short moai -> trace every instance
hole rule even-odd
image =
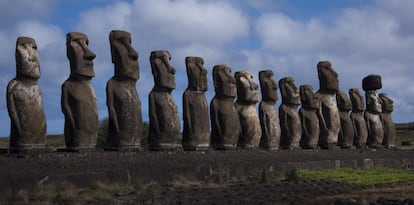
[[[234,104],[234,100],[237,94],[236,82],[234,78],[231,73],[231,68],[226,65],[217,65],[213,67],[213,78],[215,90],[215,95],[211,102],[210,107],[211,133],[211,146],[215,149],[221,150],[232,149],[236,149],[241,131],[239,116],[237,112]]]
[[[291,77],[286,77],[279,80],[279,86],[282,98],[282,103],[279,108],[279,115],[281,131],[281,136],[280,147],[283,149],[295,149],[300,148],[300,141],[302,134],[302,128],[299,114],[297,109],[300,104],[300,98],[299,91],[294,83],[294,79]]]
[[[260,122],[262,130],[262,134],[260,142],[260,147],[269,150],[278,150],[280,142],[281,132],[279,118],[275,105],[278,98],[277,92],[278,86],[274,79],[274,75],[272,70],[264,70],[259,72],[259,76],[260,86],[262,96],[262,100],[259,104],[259,114]]]
[[[70,77],[62,84],[62,90],[61,101],[62,111],[65,116],[65,125],[64,132],[67,149],[90,148],[95,147],[97,138],[99,123],[96,96],[93,88],[91,84],[91,79],[95,76],[93,66],[93,59],[97,56],[88,48],[88,38],[85,34],[77,32],[70,32],[66,36],[67,57],[70,63]]]
[[[318,145],[319,136],[320,132],[318,114],[320,103],[316,96],[313,92],[313,87],[310,85],[300,85],[300,97],[302,106],[299,111],[299,115],[301,120],[302,130],[302,136],[300,142],[300,146],[304,149],[316,149]]]
[[[352,88],[349,90],[349,94],[352,104],[352,110],[350,116],[352,121],[354,133],[354,137],[353,144],[357,148],[365,148],[366,146],[367,141],[368,133],[366,122],[363,115],[365,107],[363,96],[360,93],[359,89],[357,88]]]
[[[334,70],[330,62],[328,61],[320,61],[317,65],[318,75],[320,87],[316,93],[317,97],[321,103],[318,114],[319,118],[320,128],[320,135],[318,144],[322,149],[326,149],[335,148],[337,145],[340,128],[340,121],[339,112],[335,98],[335,94],[338,92],[339,88],[338,74]]]
[[[7,105],[9,116],[11,121],[10,140],[9,150],[11,150],[44,148],[46,143],[46,120],[43,105],[42,94],[38,85],[38,80],[41,76],[39,59],[36,41],[29,37],[17,37],[15,56],[16,64],[16,77],[8,83],[7,90]]]
[[[364,115],[365,120],[367,125],[368,133],[367,145],[372,148],[378,148],[382,147],[382,144],[384,136],[384,132],[380,114],[382,111],[381,99],[379,97],[376,91],[377,90],[382,88],[381,76],[377,75],[368,75],[363,79],[362,84],[363,88],[365,92],[366,102],[366,109]]]
[[[235,75],[237,90],[237,99],[235,103],[235,107],[239,115],[241,130],[241,132],[238,143],[238,147],[243,148],[259,148],[260,140],[262,133],[259,117],[256,110],[256,104],[259,100],[258,93],[258,85],[253,80],[252,74],[247,71],[237,71]]]
[[[381,114],[380,114],[384,131],[384,137],[383,142],[382,144],[387,148],[395,148],[396,134],[396,128],[392,118],[392,113],[394,109],[393,104],[393,100],[385,93],[380,93],[379,96],[381,100],[382,104],[382,110]]]
[[[186,57],[185,59],[188,81],[188,86],[183,95],[183,119],[184,123],[183,130],[183,140],[182,142],[184,150],[205,150],[209,148],[210,140],[210,126],[208,104],[205,94],[208,88],[207,79],[207,71],[204,67],[204,60],[200,57]]]
[[[346,149],[352,148],[355,134],[354,132],[352,120],[350,114],[351,109],[352,111],[352,103],[347,94],[339,90],[336,96],[337,105],[339,110],[340,122],[341,127],[338,138],[338,144],[341,148]]]
[[[180,119],[178,113],[178,109],[171,94],[172,90],[176,88],[175,79],[175,68],[170,64],[171,56],[167,50],[159,50],[157,51],[152,51],[150,57],[151,68],[154,79],[154,86],[149,95],[149,115],[150,119],[149,124],[149,130],[148,141],[150,150],[163,151],[181,149],[182,145],[177,142],[180,138]]]
[[[131,45],[131,35],[129,32],[120,30],[114,30],[110,32],[109,37],[112,58],[112,62],[114,65],[114,76],[108,80],[106,87],[107,103],[109,118],[108,129],[107,148],[116,150],[123,149],[139,149],[143,131],[143,123],[141,111],[141,103],[136,88],[136,83],[140,76],[138,58],[138,54]]]

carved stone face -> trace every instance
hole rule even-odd
[[[263,101],[267,101],[276,102],[278,99],[277,91],[278,87],[277,84],[274,79],[273,71],[269,70],[259,71],[259,77],[261,92]]]
[[[341,91],[338,91],[337,95],[336,93],[336,98],[338,109],[341,111],[350,111],[352,109],[352,105],[351,101],[348,97],[347,94]]]
[[[83,76],[84,77],[91,78],[95,76],[93,66],[93,60],[96,56],[88,47],[88,39],[86,35],[82,33],[78,32],[72,32],[67,34],[66,39],[67,52],[67,56],[70,62],[71,71],[71,75]]]
[[[313,91],[313,87],[310,85],[304,85],[300,86],[300,97],[302,105],[303,108],[307,109],[311,109],[315,110],[319,108],[320,104],[320,103],[317,97],[314,93]]]
[[[389,98],[387,94],[386,93],[383,93],[379,94],[379,96],[382,102],[382,111],[385,112],[392,112],[394,111],[393,100]]]
[[[40,78],[40,69],[39,58],[37,50],[37,46],[35,40],[29,37],[20,37],[17,39],[16,46],[16,50],[15,54],[16,62],[16,69],[17,77],[23,77],[27,78],[36,79]]]
[[[292,105],[300,105],[300,97],[299,92],[295,84],[294,83],[294,79],[291,77],[284,77],[286,78],[282,78],[279,82],[279,85],[282,97],[282,102],[283,104]]]
[[[185,62],[186,62],[187,74],[189,83],[188,88],[195,91],[205,91],[208,89],[207,80],[207,71],[204,67],[204,62],[203,58],[199,57],[186,57]]]
[[[171,65],[170,60],[171,60],[171,56],[169,52],[165,50],[161,50],[159,51],[152,51],[150,57],[151,69],[152,67],[152,73],[154,77],[155,87],[162,88],[171,89],[169,90],[175,89],[176,86],[175,81],[175,68]]]
[[[355,112],[363,112],[365,107],[364,102],[363,96],[360,94],[359,89],[355,88],[351,88],[349,91],[349,95],[351,100],[352,106],[352,110]]]
[[[236,82],[237,88],[237,95],[238,101],[245,102],[255,103],[259,101],[258,92],[258,86],[253,80],[253,76],[247,71],[240,71],[235,73]]]
[[[226,65],[217,65],[213,67],[213,78],[216,95],[216,96],[221,97],[232,97],[232,98],[236,97],[237,93],[236,81],[235,80],[231,73],[231,68]]]
[[[318,72],[318,76],[320,83],[320,91],[322,92],[334,94],[334,93],[338,92],[339,88],[338,74],[336,73],[332,67],[330,62],[328,61],[320,61],[317,66]]]
[[[110,32],[109,37],[111,48],[112,61],[115,67],[115,76],[130,78],[134,80],[139,80],[139,73],[138,54],[131,45],[131,36],[129,32],[118,30],[114,30]]]
[[[378,94],[374,91],[366,91],[366,110],[372,113],[381,113],[382,111],[381,99],[379,98]]]

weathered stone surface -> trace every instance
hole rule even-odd
[[[339,111],[337,105],[335,101],[335,93],[339,91],[338,83],[338,74],[334,70],[330,62],[328,61],[320,61],[317,66],[319,82],[320,82],[320,88],[316,94],[321,103],[318,116],[319,116],[320,129],[319,146],[324,149],[335,147],[338,141],[338,136],[340,129],[340,122]]]
[[[366,110],[364,114],[364,117],[367,124],[368,134],[367,145],[371,147],[382,147],[382,144],[384,136],[384,132],[380,116],[380,114],[382,111],[381,100],[378,95],[376,91],[377,90],[366,90],[365,94],[366,100]],[[374,75],[370,75],[363,79],[366,79]]]
[[[352,103],[347,94],[339,90],[336,96],[337,105],[339,110],[340,122],[341,126],[338,138],[338,145],[342,148],[350,148],[353,146],[353,142],[355,134],[354,132],[352,120],[350,116],[350,112],[352,109]]]
[[[302,134],[302,128],[300,118],[297,109],[300,104],[300,97],[299,92],[296,86],[292,77],[286,77],[279,80],[279,85],[282,98],[282,103],[279,108],[279,115],[281,130],[281,137],[280,146],[284,149],[288,149],[299,148],[300,144],[299,145]]]
[[[237,100],[235,104],[235,107],[239,115],[240,122],[241,128],[241,133],[239,139],[238,146],[244,148],[258,148],[260,143],[261,134],[262,134],[260,122],[256,109],[256,104],[259,100],[258,93],[258,86],[253,80],[253,76],[247,71],[240,71],[235,73],[235,76],[237,88]]]
[[[354,139],[353,144],[358,148],[364,148],[366,145],[368,134],[368,132],[366,122],[363,116],[363,114],[365,106],[364,101],[362,96],[357,88],[352,88],[349,90],[349,94],[352,104],[352,110],[350,116],[352,121],[354,133]]]
[[[272,70],[264,70],[259,72],[260,88],[261,88],[262,100],[259,104],[259,114],[260,122],[262,130],[262,134],[259,147],[270,150],[276,150],[279,148],[281,133],[279,118],[275,105],[278,99],[277,92],[278,86],[274,79],[274,75]]]
[[[383,143],[387,148],[391,148],[395,147],[396,135],[396,130],[395,125],[392,118],[392,113],[394,109],[393,106],[393,100],[389,98],[387,94],[383,93],[382,92],[379,96],[382,102],[382,113],[380,114],[384,131],[384,136]]]
[[[381,76],[377,75],[369,75],[365,77],[362,82],[362,86],[364,91],[375,90],[381,89],[382,87],[382,85]]]
[[[67,56],[70,63],[71,72],[69,78],[63,83],[61,101],[62,111],[65,116],[65,125],[64,134],[67,148],[90,148],[95,146],[99,124],[96,97],[95,93],[91,84],[91,80],[94,76],[93,64],[93,60],[96,56],[88,47],[88,39],[85,34],[77,32],[71,32],[66,35]]]
[[[172,90],[175,89],[175,68],[170,64],[171,57],[170,52],[163,50],[153,51],[152,50],[150,58],[152,73],[154,77],[154,86],[149,95],[149,113],[150,117],[149,128],[149,135],[148,137],[150,150],[166,150],[177,149],[181,147],[178,143],[181,134],[180,131],[180,121],[178,113],[178,109],[171,94]]]
[[[213,78],[215,90],[215,95],[211,102],[210,109],[211,131],[211,144],[214,149],[235,149],[237,145],[241,131],[240,122],[239,117],[234,104],[234,100],[237,94],[236,82],[234,78],[231,73],[231,68],[226,65],[216,65],[213,69]]]
[[[143,123],[141,111],[141,103],[136,88],[136,82],[139,78],[139,71],[138,54],[131,45],[131,36],[129,32],[118,30],[114,30],[110,32],[109,37],[112,59],[115,71],[114,76],[108,80],[106,88],[108,113],[109,113],[108,136],[108,146],[115,149],[122,148],[140,148],[140,141],[142,137]]]
[[[46,143],[46,122],[41,91],[37,82],[40,77],[40,69],[39,58],[37,50],[37,45],[34,39],[27,37],[17,37],[15,56],[16,56],[16,77],[10,81],[7,87],[7,105],[9,116],[11,121],[10,142],[10,149],[31,148],[43,148]]]
[[[207,100],[204,93],[208,90],[207,79],[207,71],[204,67],[204,60],[200,57],[186,57],[185,61],[187,70],[188,86],[183,95],[183,118],[184,122],[183,131],[183,142],[182,142],[184,150],[203,150],[208,149],[210,141],[210,134],[209,113]]]
[[[320,130],[319,125],[319,121],[317,113],[319,110],[320,103],[316,96],[313,92],[313,87],[310,85],[301,85],[300,88],[300,94],[302,106],[299,112],[302,128],[302,135],[301,139],[300,144],[303,149],[313,149],[317,148],[319,138]]]

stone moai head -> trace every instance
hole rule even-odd
[[[291,105],[300,105],[300,97],[299,92],[295,84],[294,83],[294,79],[291,77],[284,77],[286,78],[282,78],[279,82],[279,86],[282,98],[282,104]]]
[[[321,61],[317,64],[318,76],[320,84],[320,92],[332,94],[338,92],[339,88],[338,74],[336,73],[332,67],[331,63],[328,61]]]
[[[256,103],[257,103],[259,99],[258,94],[258,85],[253,81],[253,77],[252,74],[247,71],[239,71],[235,73],[236,84],[237,88],[237,99],[239,102]]]
[[[300,98],[303,109],[304,108],[308,110],[315,110],[319,108],[320,104],[320,103],[317,97],[314,93],[313,91],[313,87],[310,85],[301,85],[300,88]]]
[[[261,91],[262,97],[262,101],[275,103],[278,99],[277,91],[278,87],[277,84],[274,79],[274,75],[272,70],[264,70],[259,72],[259,78]]]
[[[213,67],[213,78],[216,96],[216,97],[223,98],[228,98],[228,97],[232,98],[236,97],[237,93],[237,90],[235,78],[232,76],[230,67],[226,65],[217,65]]]
[[[150,60],[152,72],[154,79],[155,87],[157,88],[161,88],[166,89],[171,91],[171,90],[175,89],[176,86],[175,81],[175,68],[171,65],[170,60],[171,60],[171,56],[169,52],[165,50],[160,50],[156,51],[152,51],[150,56]]]
[[[139,80],[139,74],[138,53],[134,49],[131,44],[131,37],[130,33],[125,31],[119,30],[112,30],[109,35],[110,47],[111,51],[112,61],[115,67],[115,76],[122,78],[129,78],[135,80]]]
[[[379,93],[380,100],[381,98],[382,106],[382,112],[386,113],[390,113],[394,111],[393,100],[391,98],[390,99],[386,93],[381,93],[380,95]]]
[[[36,79],[36,80],[40,78],[40,67],[39,58],[37,50],[37,45],[34,39],[33,39],[29,37],[18,37],[16,43],[16,49],[15,53],[16,63],[16,77],[20,79]]]
[[[339,111],[348,111],[352,110],[352,103],[347,94],[339,90],[336,95],[337,106],[338,106]]]
[[[78,77],[91,78],[95,76],[93,65],[93,60],[96,56],[88,47],[88,42],[89,44],[88,38],[85,34],[78,32],[71,32],[66,35],[67,58],[69,59],[70,63],[71,72],[71,76]]]
[[[186,57],[185,60],[187,72],[188,80],[188,89],[195,91],[207,91],[208,87],[207,80],[207,71],[204,67],[204,62],[203,58],[199,57]]]
[[[377,90],[382,88],[382,85],[381,76],[377,75],[369,75],[364,78],[362,82],[363,88],[366,93],[366,111],[373,113],[381,113],[382,111],[381,99],[379,97],[376,91]]]
[[[365,107],[364,100],[363,96],[360,93],[359,89],[357,88],[352,88],[349,90],[349,94],[352,105],[352,111],[355,112],[363,112]]]

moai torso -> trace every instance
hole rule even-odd
[[[180,121],[178,113],[178,109],[171,94],[172,90],[175,89],[175,70],[170,63],[171,56],[169,52],[160,50],[162,51],[155,51],[151,52],[150,61],[151,63],[152,73],[154,77],[154,87],[149,95],[149,113],[150,117],[149,128],[149,135],[148,137],[150,150],[172,150],[178,149],[181,147],[178,143],[180,136]]]
[[[382,147],[382,144],[384,136],[384,132],[380,115],[382,111],[381,101],[376,91],[376,90],[381,88],[382,86],[381,80],[380,76],[376,75],[369,75],[363,79],[363,89],[365,90],[366,104],[366,110],[364,114],[364,117],[367,125],[368,133],[367,146],[375,148]]]
[[[396,130],[395,125],[392,118],[392,113],[394,109],[393,107],[393,103],[392,99],[389,98],[387,94],[383,93],[382,92],[379,96],[381,100],[382,104],[382,113],[380,114],[384,131],[384,137],[383,142],[382,144],[388,148],[393,148],[395,147],[396,135]]]
[[[338,138],[338,145],[342,148],[350,148],[352,147],[355,134],[354,132],[352,120],[350,116],[350,112],[352,109],[352,104],[346,93],[343,92],[339,90],[336,96],[337,105],[339,110],[340,121],[341,127],[340,132]]]
[[[65,136],[66,146],[69,148],[90,148],[95,147],[99,123],[97,107],[96,96],[92,87],[91,82],[92,77],[94,77],[93,60],[95,58],[95,54],[88,49],[88,39],[86,35],[77,32],[67,33],[67,55],[70,62],[71,72],[70,77],[62,84],[62,111],[65,116]]]
[[[226,65],[216,65],[213,69],[213,78],[215,90],[215,95],[211,102],[210,109],[211,131],[211,143],[214,149],[235,149],[237,145],[239,138],[241,130],[239,116],[235,108],[234,101],[237,94],[236,82],[231,73],[231,68]]]
[[[320,81],[320,88],[316,94],[318,99],[321,103],[318,114],[319,118],[320,128],[319,146],[324,149],[332,148],[336,147],[338,139],[338,135],[340,130],[340,121],[339,112],[335,98],[335,93],[339,90],[338,85],[338,75],[333,69],[329,61],[322,61],[317,64],[319,83]]]
[[[208,149],[210,141],[210,129],[208,108],[208,104],[205,95],[205,91],[207,91],[207,71],[204,67],[204,60],[200,57],[186,57],[186,64],[188,80],[189,83],[187,88],[183,95],[183,118],[184,122],[183,131],[183,146],[184,150],[203,150]]]
[[[141,110],[141,103],[136,88],[136,82],[139,78],[139,74],[138,53],[131,47],[131,34],[125,31],[114,30],[110,33],[109,38],[111,46],[112,61],[114,64],[115,70],[115,74],[107,83],[106,91],[107,97],[107,104],[109,116],[108,133],[108,144],[109,148],[119,149],[120,148],[139,148],[142,137],[143,125]]]
[[[244,148],[258,148],[260,143],[261,134],[262,134],[260,122],[256,109],[256,104],[258,101],[258,86],[253,80],[253,76],[249,72],[245,71],[240,71],[235,73],[235,76],[237,88],[237,100],[235,104],[235,107],[239,115],[241,129],[241,133],[239,139],[238,146]]]
[[[297,88],[294,83],[294,79],[290,77],[285,77],[287,78],[283,78],[279,81],[279,85],[282,97],[282,103],[279,108],[279,115],[281,131],[281,137],[280,146],[284,149],[288,149],[299,148],[300,144],[299,145],[302,134],[302,128],[299,115],[297,109],[300,104],[300,97],[299,92]]]
[[[352,110],[350,116],[352,121],[354,133],[354,137],[353,144],[358,148],[364,148],[366,145],[368,134],[367,126],[364,118],[363,115],[364,110],[365,106],[364,101],[362,96],[357,88],[353,88],[349,90],[349,94],[352,104]]]
[[[16,78],[10,81],[7,87],[7,103],[8,111],[11,121],[10,145],[10,149],[29,148],[43,148],[46,143],[46,122],[41,92],[37,82],[40,77],[40,69],[39,60],[36,43],[31,37],[18,37],[16,44]]]
[[[301,85],[300,88],[300,95],[302,106],[299,111],[299,115],[301,120],[302,130],[302,135],[301,139],[300,144],[303,149],[313,149],[317,148],[319,137],[320,132],[319,125],[319,121],[317,113],[319,109],[320,103],[317,98],[315,94],[313,93],[313,89],[311,85]]]
[[[260,86],[262,95],[262,100],[259,104],[259,115],[262,132],[260,147],[265,149],[272,150],[276,150],[279,148],[281,132],[278,113],[276,111],[275,105],[278,98],[277,93],[277,85],[274,79],[273,71],[269,70],[259,71]]]

